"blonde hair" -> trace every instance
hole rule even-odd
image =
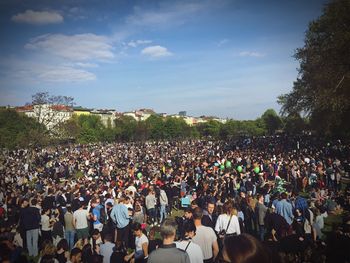
[[[55,255],[56,253],[56,248],[53,244],[52,242],[48,242],[43,248],[41,252],[41,255],[42,257],[46,255]]]

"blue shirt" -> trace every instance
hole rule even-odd
[[[111,212],[111,218],[118,228],[122,228],[126,227],[129,223],[130,216],[129,216],[128,212],[128,208],[123,204],[118,204],[114,206]]]
[[[101,216],[100,210],[102,207],[103,206],[99,205],[95,207],[95,209],[94,207],[92,211],[93,215],[97,217],[97,220],[93,222],[94,225],[101,224],[101,222],[99,220]]]
[[[293,211],[292,206],[286,199],[282,199],[276,203],[276,213],[284,217],[288,224],[291,225],[293,221]]]

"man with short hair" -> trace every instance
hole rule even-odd
[[[219,248],[217,240],[217,237],[213,229],[209,227],[205,226],[203,226],[201,222],[203,215],[203,210],[198,207],[194,209],[193,213],[193,217],[194,223],[196,227],[196,234],[193,239],[193,242],[197,244],[201,247],[203,253],[204,259],[203,263],[210,263],[214,262],[214,261],[217,256],[219,252]]]
[[[191,263],[188,255],[186,252],[176,248],[176,244],[174,242],[175,237],[176,233],[176,223],[172,218],[168,218],[164,220],[161,226],[160,232],[163,239],[163,243],[162,246],[151,253],[148,258],[148,263],[161,263],[165,262],[170,263]]]
[[[149,217],[151,226],[153,226],[156,222],[156,206],[157,202],[154,190],[152,189],[148,189],[148,194],[145,199],[145,204],[147,211],[147,213]]]
[[[196,234],[196,227],[194,224],[193,220],[191,220],[183,224],[184,234],[184,236],[181,241],[176,242],[176,247],[188,253],[190,260],[191,263],[202,263],[203,261],[203,253],[200,247],[192,241],[192,239]]]
[[[265,217],[268,209],[264,204],[264,196],[260,194],[258,194],[257,197],[258,201],[255,207],[255,211],[257,220],[258,229],[258,233],[261,241],[264,241],[264,236],[266,231],[265,224]]]
[[[101,220],[101,208],[103,208],[100,204],[100,199],[98,198],[96,199],[92,199],[91,203],[92,209],[93,227],[94,229],[98,229],[100,233],[101,232],[103,228],[103,225],[100,220]]]
[[[128,247],[129,235],[129,228],[130,218],[129,211],[123,200],[119,202],[121,203],[114,205],[114,206],[111,212],[110,216],[115,225],[116,229],[115,230],[115,240],[113,241],[122,241],[126,247],[127,245]]]
[[[114,249],[115,245],[116,244],[112,243],[112,234],[110,233],[106,233],[104,237],[104,243],[100,245],[100,252],[99,254],[103,256],[103,263],[109,263],[110,261],[111,256],[113,252],[113,247]]]
[[[286,193],[282,193],[281,196],[281,200],[277,202],[275,206],[276,208],[276,213],[284,217],[288,224],[291,225],[293,221],[294,216],[293,213],[292,205],[287,201],[287,195]]]
[[[84,203],[82,202],[80,202],[80,208],[73,213],[73,224],[76,230],[77,238],[78,240],[81,239],[85,241],[87,240],[89,236],[89,232],[88,221],[89,215],[88,210],[84,209]]]
[[[37,200],[32,198],[31,202],[31,206],[29,206],[29,202],[28,199],[24,199],[22,204],[22,208],[20,212],[20,225],[22,225],[25,231],[26,235],[26,242],[29,256],[37,257],[38,253],[38,245],[39,231],[41,219],[40,211],[39,210],[36,206],[37,204]]]
[[[215,229],[215,225],[216,223],[217,217],[214,213],[215,208],[215,204],[213,201],[209,201],[207,204],[207,210],[204,210],[203,213],[202,221],[202,225],[209,227],[210,227],[214,230]]]

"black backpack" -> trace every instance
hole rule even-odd
[[[103,224],[105,224],[107,221],[107,215],[105,209],[105,208],[102,204],[102,207],[100,209],[100,216],[99,221]]]

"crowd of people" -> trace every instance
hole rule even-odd
[[[340,141],[323,141],[311,136],[294,137],[281,135],[268,137],[246,138],[230,142],[204,140],[188,141],[123,143],[78,145],[74,144],[51,147],[3,151],[0,162],[0,262],[57,262],[61,263],[160,262],[350,262],[350,255],[347,250],[350,243],[350,192],[348,184],[350,169],[350,149],[348,144]],[[325,222],[329,216],[340,218],[341,223],[330,225],[331,229],[325,229]]]

